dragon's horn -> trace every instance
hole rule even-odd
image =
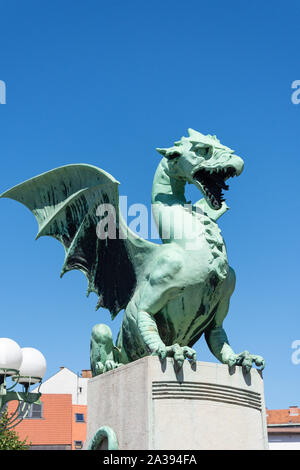
[[[157,148],[155,149],[165,157],[168,159],[173,159],[180,156],[181,154],[181,150],[175,147],[169,147],[171,148],[163,149]]]
[[[169,149],[161,148],[156,148],[156,151],[163,155],[164,156],[165,156],[168,150]]]
[[[202,137],[205,137],[201,133],[191,128],[189,128],[188,131],[189,137],[194,138],[198,139],[197,140]]]

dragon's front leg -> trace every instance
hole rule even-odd
[[[160,336],[155,319],[156,313],[160,312],[169,301],[182,293],[182,283],[181,272],[184,262],[183,257],[178,251],[168,247],[165,253],[157,258],[153,264],[152,268],[144,283],[140,288],[136,297],[137,319],[137,326],[142,339],[148,352],[153,355],[158,355],[162,360],[168,357],[174,357],[175,369],[180,369],[185,359],[196,361],[196,352],[188,346],[180,346],[179,344],[165,345]]]
[[[191,348],[187,346],[181,347],[178,343],[170,346],[166,346],[161,339],[158,330],[154,317],[146,311],[139,311],[137,320],[137,324],[139,331],[146,346],[150,354],[159,356],[162,361],[167,357],[173,357],[176,368],[179,369],[181,368],[185,359],[188,359],[192,361],[196,361],[196,351]]]
[[[223,285],[222,297],[218,305],[213,323],[209,327],[205,333],[205,337],[209,348],[216,358],[223,363],[229,365],[229,367],[236,365],[242,366],[245,372],[249,372],[253,364],[254,364],[262,369],[265,367],[265,362],[262,356],[254,355],[251,354],[247,351],[237,354],[233,350],[230,345],[225,331],[223,328],[223,322],[228,313],[230,298],[234,290],[235,284],[235,274],[233,269],[229,267],[229,273]]]
[[[246,351],[236,354],[230,346],[226,333],[222,327],[217,327],[212,329],[206,333],[206,340],[209,347],[211,351],[222,363],[227,364],[231,367],[235,365],[243,366],[244,371],[248,373],[252,367],[253,363],[259,367],[263,370],[265,366],[265,361],[262,356],[257,355],[253,355]]]

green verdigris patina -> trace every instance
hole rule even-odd
[[[163,156],[154,178],[152,196],[152,210],[163,244],[155,244],[140,238],[127,227],[119,211],[118,182],[109,174],[94,166],[82,164],[70,165],[55,169],[27,181],[13,188],[2,195],[16,200],[27,206],[36,217],[39,225],[38,237],[45,235],[55,237],[63,244],[66,252],[61,275],[73,269],[78,269],[84,272],[88,280],[88,294],[93,291],[100,297],[97,306],[109,309],[113,319],[122,309],[126,309],[115,347],[109,326],[98,324],[93,328],[91,342],[91,365],[93,376],[151,354],[157,354],[162,360],[168,356],[173,356],[176,368],[182,367],[184,359],[196,361],[196,352],[191,348],[203,333],[209,348],[216,358],[229,366],[238,365],[249,371],[253,363],[263,368],[265,363],[261,356],[250,354],[247,350],[237,355],[231,348],[222,324],[228,312],[230,298],[235,288],[235,274],[228,264],[225,245],[216,221],[228,208],[224,202],[223,191],[229,189],[225,181],[231,177],[240,175],[244,165],[243,160],[215,137],[189,129],[189,137],[184,137],[172,147],[165,149],[157,149]],[[194,205],[189,205],[185,198],[185,183],[195,184],[204,197]],[[115,217],[111,221],[110,230],[103,232],[98,218],[108,213],[109,205],[115,208]]]

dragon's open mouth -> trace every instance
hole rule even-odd
[[[229,186],[225,184],[225,180],[237,174],[234,167],[229,167],[225,169],[200,169],[193,175],[194,179],[200,183],[203,189],[204,194],[209,200],[212,206],[216,209],[220,209],[223,201],[225,201],[222,190],[228,190]]]

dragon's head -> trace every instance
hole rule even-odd
[[[170,176],[193,184],[200,189],[211,208],[216,210],[220,209],[224,200],[223,190],[228,190],[229,186],[224,182],[231,177],[240,175],[244,167],[244,163],[242,159],[234,154],[234,151],[220,143],[216,136],[204,135],[192,129],[188,129],[189,137],[182,137],[180,141],[176,142],[173,147],[162,149],[158,147],[157,151],[167,158],[168,162]]]

